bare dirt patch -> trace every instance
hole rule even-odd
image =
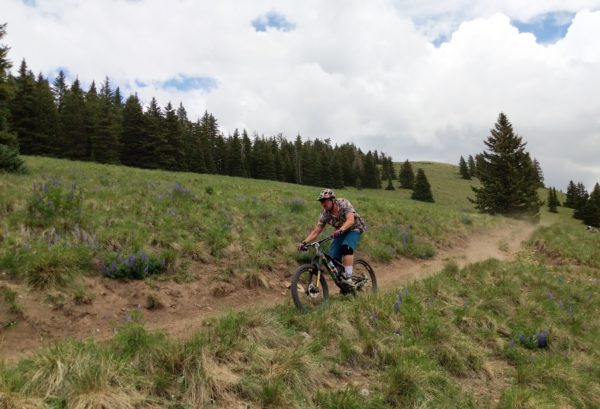
[[[116,328],[131,319],[131,311],[137,309],[143,311],[143,320],[146,328],[165,331],[171,336],[185,338],[190,337],[198,330],[205,319],[231,309],[239,310],[253,306],[266,306],[290,302],[289,291],[286,286],[294,269],[279,265],[265,274],[269,282],[269,289],[244,289],[240,279],[234,284],[215,281],[214,267],[198,264],[193,267],[198,279],[190,283],[177,283],[170,281],[138,281],[122,282],[100,277],[84,277],[85,293],[91,295],[89,301],[36,291],[8,281],[0,276],[0,284],[10,288],[18,294],[16,300],[22,311],[15,325],[0,329],[0,359],[14,359],[42,347],[67,338],[104,340],[112,337]],[[433,274],[441,270],[446,263],[453,261],[460,266],[490,258],[505,260],[513,258],[521,248],[522,242],[530,237],[536,226],[524,222],[509,221],[500,229],[475,234],[457,243],[456,247],[444,250],[431,260],[421,260],[401,259],[389,264],[375,264],[379,285],[383,289],[389,288]],[[0,323],[9,318],[1,314]],[[216,290],[216,285],[224,288]]]

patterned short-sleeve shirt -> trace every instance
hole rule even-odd
[[[334,199],[339,209],[337,216],[334,215],[330,212],[324,209],[321,212],[319,217],[318,224],[323,225],[329,224],[338,229],[343,225],[346,220],[347,215],[350,213],[354,213],[354,223],[349,230],[356,231],[361,233],[367,230],[366,225],[364,221],[355,210],[352,205],[348,200],[341,198],[337,199]]]

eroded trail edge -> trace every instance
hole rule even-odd
[[[71,338],[105,340],[113,336],[116,328],[131,319],[131,310],[138,309],[143,310],[143,321],[147,329],[164,331],[172,337],[185,338],[192,336],[207,318],[228,310],[241,310],[256,306],[266,306],[291,302],[287,285],[292,271],[274,269],[269,275],[271,288],[258,290],[242,289],[220,298],[214,297],[209,291],[213,274],[202,275],[200,279],[191,283],[178,284],[173,282],[129,282],[125,283],[103,278],[86,278],[86,285],[95,298],[88,304],[77,304],[70,300],[58,308],[48,300],[48,294],[33,291],[0,278],[0,285],[13,289],[18,295],[17,301],[23,312],[13,327],[0,329],[0,359],[12,360],[55,342]],[[380,288],[384,291],[433,274],[441,270],[451,260],[460,266],[492,258],[507,260],[513,259],[522,248],[524,241],[530,238],[537,225],[508,219],[500,228],[473,234],[450,249],[441,251],[431,260],[400,259],[388,264],[374,264]],[[159,308],[148,308],[148,299],[154,299]]]

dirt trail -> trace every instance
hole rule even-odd
[[[113,336],[115,328],[130,319],[130,311],[137,308],[143,310],[145,328],[162,330],[174,337],[187,338],[196,332],[206,318],[230,309],[239,310],[253,306],[267,306],[291,301],[287,287],[291,272],[287,266],[268,273],[271,286],[269,290],[239,290],[219,298],[213,297],[214,283],[211,274],[203,274],[200,279],[191,283],[179,284],[172,282],[132,282],[124,283],[102,278],[86,279],[87,291],[96,297],[89,303],[76,303],[72,300],[60,301],[0,278],[0,287],[9,288],[18,293],[17,302],[23,311],[13,327],[0,328],[0,359],[12,360],[39,348],[67,338],[104,340]],[[441,251],[431,261],[402,259],[389,264],[375,264],[379,285],[383,290],[437,273],[448,261],[454,261],[460,266],[490,258],[505,260],[513,258],[522,246],[522,242],[530,237],[536,226],[523,222],[508,220],[502,228],[475,234],[457,244],[451,249]],[[6,323],[7,311],[0,309],[0,323]],[[160,308],[148,309],[149,299],[160,304]],[[226,294],[229,288],[223,288]]]

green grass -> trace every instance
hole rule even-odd
[[[248,286],[264,286],[257,272],[268,266],[287,264],[292,270],[297,260],[294,243],[304,238],[315,225],[320,208],[315,198],[320,188],[266,181],[197,174],[147,170],[37,157],[25,157],[31,173],[24,175],[3,174],[0,179],[0,269],[38,289],[75,287],[81,274],[99,274],[98,264],[108,265],[119,256],[124,258],[142,251],[151,256],[169,259],[169,272],[186,276],[186,266],[198,262],[217,265],[218,271],[232,271],[246,278]],[[470,190],[470,182],[459,179],[450,165],[422,164],[428,173],[437,202],[432,204],[413,201],[406,190],[397,191],[341,189],[337,194],[350,200],[367,222],[369,229],[362,240],[361,251],[371,260],[388,262],[399,256],[431,258],[439,247],[452,245],[456,237],[494,225],[500,219],[475,213],[466,200],[457,200]],[[122,274],[136,278],[146,274]]]
[[[194,407],[385,408],[503,408],[600,407],[600,254],[600,234],[587,233],[583,225],[570,218],[570,210],[560,208],[558,214],[542,213],[541,224],[527,248],[512,262],[490,260],[460,268],[450,263],[440,273],[402,288],[360,298],[334,296],[329,307],[312,314],[299,314],[289,302],[274,308],[231,311],[209,320],[192,339],[173,339],[143,327],[137,314],[106,343],[71,341],[62,342],[16,362],[0,362],[0,405],[7,407],[85,408],[100,407],[122,408],[145,407],[190,408]],[[32,175],[2,177],[2,267],[16,279],[29,277],[31,266],[52,266],[53,251],[68,260],[74,275],[93,272],[85,263],[112,253],[117,247],[130,252],[141,249],[157,253],[168,248],[179,259],[217,263],[229,277],[241,271],[248,287],[263,285],[256,266],[272,262],[295,263],[293,244],[316,220],[315,188],[211,176],[157,172],[27,157]],[[430,250],[451,243],[452,237],[503,222],[499,219],[470,212],[462,200],[440,190],[437,204],[416,203],[407,198],[407,192],[340,190],[340,194],[354,202],[371,227],[363,242],[362,251],[383,260],[403,254],[425,257]],[[25,204],[30,193],[25,186],[43,172],[67,179],[76,179],[83,192],[82,225],[87,235],[58,229],[52,234],[28,224]],[[454,184],[461,194],[468,190],[468,182],[442,179],[443,165],[432,164],[430,183]],[[46,286],[69,285],[42,274]],[[228,224],[227,231],[215,239],[204,234],[217,234],[220,223]],[[16,297],[5,290],[4,302],[10,305]],[[180,196],[176,182],[190,191]],[[546,333],[547,346],[537,340]],[[422,246],[419,251],[407,249],[410,245]]]
[[[102,399],[119,408],[153,404],[162,407],[230,407],[241,402],[259,407],[372,408],[455,408],[553,407],[558,401],[563,407],[594,408],[600,406],[600,318],[599,269],[577,264],[573,255],[560,264],[545,264],[546,255],[532,248],[514,262],[486,261],[460,269],[452,263],[436,275],[400,289],[358,299],[335,297],[329,308],[309,315],[298,314],[291,305],[228,313],[210,320],[191,340],[173,340],[158,332],[147,331],[136,319],[119,329],[116,336],[106,344],[65,342],[14,364],[0,364],[0,386],[6,399],[33,399],[53,407],[70,407]],[[568,249],[574,250],[582,242],[598,240],[582,231]],[[547,332],[547,345],[538,344],[536,335]],[[489,379],[480,389],[475,388],[480,379]],[[402,296],[399,310],[394,307],[400,292]]]

